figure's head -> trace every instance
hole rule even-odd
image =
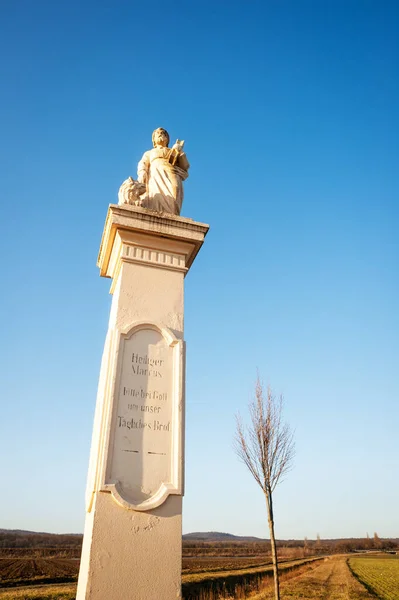
[[[160,146],[167,147],[169,143],[170,138],[168,133],[165,129],[161,128],[159,128],[153,131],[152,138],[153,146]]]

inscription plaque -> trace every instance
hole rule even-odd
[[[141,324],[134,327],[120,339],[108,451],[108,456],[104,488],[112,492],[116,500],[125,507],[140,510],[147,510],[161,504],[170,493],[181,493],[182,387],[182,343],[168,330],[153,324]]]

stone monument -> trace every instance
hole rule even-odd
[[[184,304],[184,279],[202,245],[209,226],[180,216],[183,197],[183,182],[188,176],[189,165],[181,140],[169,149],[169,134],[160,128],[153,132],[153,149],[145,152],[138,166],[138,179],[128,178],[120,188],[118,205],[109,205],[98,260],[101,276],[111,278],[112,303],[100,374],[86,496],[86,517],[77,600],[175,600],[181,597],[182,501],[184,485],[185,350],[183,332]]]

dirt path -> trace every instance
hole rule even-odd
[[[371,595],[355,578],[350,572],[344,557],[334,557],[325,561],[311,571],[291,578],[287,581],[282,580],[281,587],[281,600],[294,600],[299,599],[314,600],[375,600],[375,596]],[[256,596],[256,600],[273,600],[273,590],[269,589],[262,593]]]

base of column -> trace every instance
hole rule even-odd
[[[181,551],[182,529],[182,497],[171,495],[163,505],[151,511],[143,512],[121,509],[109,493],[100,492],[96,494],[92,509],[86,518],[80,573],[76,600],[176,600],[181,598]]]

